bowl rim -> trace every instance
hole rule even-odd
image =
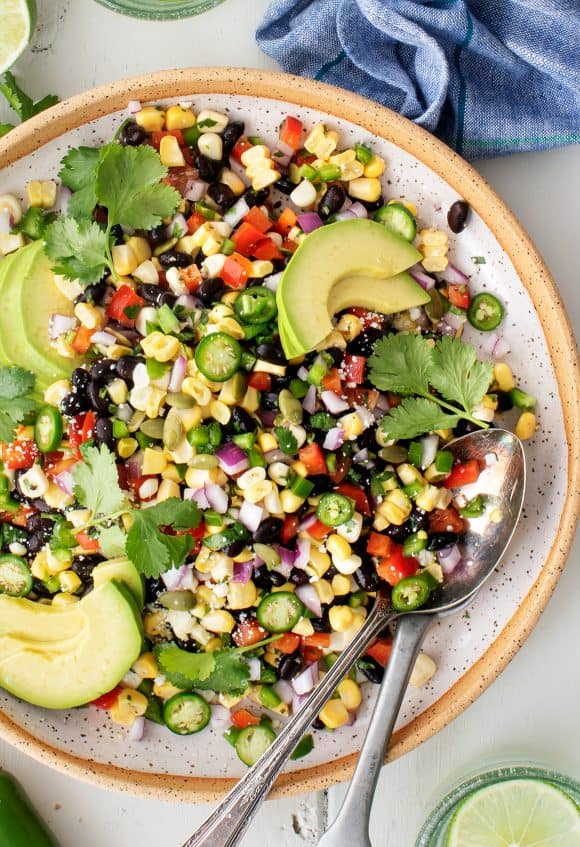
[[[497,239],[511,261],[538,314],[554,368],[562,406],[568,453],[568,489],[554,541],[539,576],[512,617],[487,650],[441,698],[393,735],[386,758],[393,759],[407,753],[451,722],[496,679],[525,641],[538,620],[553,591],[564,566],[580,511],[580,398],[577,351],[569,320],[547,267],[519,221],[476,170],[442,142],[404,117],[356,94],[319,82],[283,73],[236,67],[194,67],[157,72],[120,80],[71,97],[21,125],[0,141],[0,169],[9,165],[70,130],[126,107],[128,100],[157,101],[174,97],[210,94],[246,95],[316,109],[356,124],[402,148],[439,175],[473,207]],[[236,784],[236,779],[155,774],[90,761],[57,749],[38,739],[0,712],[0,737],[36,759],[68,775],[134,795],[180,802],[211,802],[221,797]],[[351,777],[358,754],[353,753],[317,766],[281,774],[272,790],[271,798],[321,790]]]

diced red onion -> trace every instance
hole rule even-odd
[[[265,411],[260,411],[259,414],[260,419],[264,427],[270,427],[274,426],[274,421],[277,413],[273,410],[269,410]]]
[[[422,286],[426,291],[430,290],[435,286],[436,280],[425,272],[424,271],[419,264],[418,264],[410,268],[408,272],[416,282]]]
[[[284,272],[278,272],[280,273],[273,274],[263,279],[263,285],[271,291],[276,292],[278,288]]]
[[[343,221],[356,219],[357,217],[356,213],[347,208],[335,214],[334,219],[336,221]]]
[[[281,563],[285,568],[292,569],[295,563],[296,555],[295,551],[289,549],[282,546],[278,546],[278,552],[280,556]],[[278,565],[275,569],[278,570]]]
[[[268,451],[264,454],[264,458],[267,464],[272,464],[276,462],[279,462],[290,465],[294,461],[292,457],[285,454],[282,450],[278,449],[273,449],[275,450]]]
[[[114,335],[105,331],[99,331],[94,333],[91,337],[91,342],[103,346],[111,346],[116,343],[116,339]]]
[[[187,565],[183,574],[181,581],[181,588],[183,589],[194,590],[197,586],[197,582],[192,565]]]
[[[306,367],[302,365],[297,372],[297,377],[305,382],[308,378],[309,371]]]
[[[246,662],[249,668],[249,681],[256,682],[260,680],[261,672],[261,664],[259,659],[255,657],[246,658]]]
[[[49,339],[55,339],[75,328],[78,322],[75,316],[68,316],[54,313],[50,315],[49,326]]]
[[[286,168],[289,164],[294,154],[294,149],[281,140],[278,140],[272,154],[272,159],[278,167]]]
[[[244,197],[240,197],[233,206],[228,209],[224,216],[224,221],[233,227],[237,226],[249,211],[250,207]]]
[[[481,351],[487,356],[492,356],[493,353],[499,338],[498,334],[495,332],[490,332],[481,335],[484,337],[482,337],[478,345]]]
[[[126,463],[128,478],[130,480],[136,479],[142,476],[143,452],[139,450],[128,459]]]
[[[431,465],[435,460],[439,442],[439,439],[437,435],[430,435],[421,439],[422,449],[422,458],[421,465],[422,469],[425,469]]]
[[[307,234],[324,225],[320,216],[315,212],[305,212],[297,216],[298,223],[302,230]]]
[[[179,590],[182,586],[182,582],[187,566],[183,565],[178,568],[173,568],[165,572],[160,576],[167,590],[170,591]]]
[[[54,477],[55,481],[59,488],[67,494],[72,496],[74,492],[74,482],[72,474],[70,471],[63,471]]]
[[[235,444],[231,442],[218,449],[215,454],[223,471],[230,476],[240,473],[249,467],[249,461],[243,450]]]
[[[263,507],[245,500],[244,500],[240,508],[238,517],[240,522],[251,532],[256,532],[264,516],[264,511]]]
[[[204,487],[194,489],[190,488],[186,488],[183,493],[184,500],[193,500],[200,509],[209,509],[210,505]]]
[[[453,546],[441,549],[442,550],[437,551],[437,558],[444,574],[448,574],[452,573],[461,561],[462,556],[458,546],[454,544]]]
[[[293,566],[302,570],[307,566],[310,560],[311,544],[310,540],[303,538],[297,540],[296,547],[296,552]]]
[[[211,508],[219,514],[225,514],[227,511],[229,500],[227,492],[220,486],[214,483],[207,483],[204,487],[207,499]]]
[[[359,451],[353,456],[353,462],[356,464],[363,464],[367,462],[369,457],[367,448],[364,448]]]
[[[127,105],[127,110],[130,115],[134,115],[141,111],[142,107],[141,102],[137,100],[130,100]]]
[[[243,562],[234,562],[234,565],[232,581],[238,583],[245,584],[251,579],[253,572],[253,560]]]
[[[297,586],[295,593],[304,605],[317,617],[321,617],[322,613],[321,602],[313,585],[309,583]]]
[[[300,523],[298,527],[299,531],[306,531],[314,525],[317,521],[316,514],[312,513],[314,514],[309,515]]]
[[[355,215],[356,218],[363,219],[368,218],[368,212],[362,203],[356,201],[351,204],[349,208],[349,212]]]
[[[303,399],[302,404],[304,410],[310,414],[314,414],[318,406],[318,402],[317,395],[316,386],[310,385]]]
[[[174,216],[174,217],[169,227],[172,237],[180,237],[188,233],[188,228],[186,220],[183,214],[179,213]],[[176,228],[180,228],[178,232]]]
[[[504,357],[509,354],[511,349],[508,343],[504,339],[500,337],[496,343],[493,350],[492,356],[496,359],[500,359]]]
[[[208,183],[199,179],[193,179],[189,181],[188,180],[183,197],[191,202],[199,202],[205,195],[208,187]]]
[[[306,667],[300,674],[291,680],[291,684],[296,694],[300,696],[310,693],[318,682],[319,680],[319,671],[317,662],[313,662]]]
[[[278,680],[272,687],[282,702],[288,705],[291,703],[294,697],[294,691],[290,683],[285,680]]]
[[[308,699],[308,695],[299,695],[295,694],[292,700],[291,709],[291,714],[296,714],[300,709],[304,703]]]
[[[11,232],[13,225],[10,213],[8,209],[0,210],[0,234],[7,234]]]
[[[440,274],[440,277],[451,284],[464,284],[469,281],[469,277],[454,265],[450,263],[447,267],[445,271]]]
[[[338,450],[344,442],[344,429],[339,426],[331,428],[326,434],[323,443],[323,448],[331,451]],[[333,393],[331,392],[323,392],[326,393]]]
[[[220,730],[229,725],[231,721],[231,717],[230,710],[223,706],[218,704],[212,704],[210,707],[211,710],[210,727],[216,730]]]
[[[128,735],[129,740],[137,742],[141,741],[143,737],[145,729],[145,717],[142,715],[135,718],[129,730]]]
[[[323,391],[321,394],[321,398],[328,411],[332,414],[339,414],[348,411],[350,407],[348,403],[332,391]]]
[[[457,314],[451,311],[449,311],[444,314],[443,320],[446,324],[456,331],[460,330],[466,322],[467,318],[465,314]]]
[[[198,306],[198,302],[195,297],[190,294],[183,294],[178,297],[175,304],[181,306],[191,311],[195,310]]]
[[[184,356],[179,355],[175,361],[171,373],[168,388],[169,392],[176,393],[181,391],[181,387],[186,374],[187,361]]]
[[[292,566],[281,561],[273,567],[273,570],[280,574],[280,575],[286,579],[288,579],[292,570]]]
[[[376,410],[377,409],[383,412],[388,412],[390,408],[390,404],[387,396],[380,391],[376,406]]]
[[[452,337],[456,337],[456,330],[451,326],[444,320],[441,320],[437,325],[436,330],[440,335]]]
[[[347,721],[344,725],[349,727],[354,725],[355,722],[357,717],[357,711],[349,711],[348,713],[348,717]]]

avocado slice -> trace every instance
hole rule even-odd
[[[0,262],[0,295],[3,299],[5,282],[14,277],[21,279],[27,274],[34,260],[34,254],[24,248],[22,248],[10,254]],[[0,333],[0,363],[3,365],[11,365],[15,363],[8,354],[6,346],[6,339],[3,333]],[[6,311],[3,307],[0,317]]]
[[[345,309],[356,306],[373,311],[379,311],[377,304],[381,303],[380,310],[383,314],[391,314],[401,310],[400,303],[405,301],[407,309],[422,305],[430,302],[430,295],[408,274],[403,272],[387,279],[381,279],[359,276],[347,277],[338,281],[332,288],[328,301],[328,314],[333,315]]]
[[[19,260],[4,273],[0,287],[3,308],[0,314],[0,332],[4,352],[10,363],[19,365],[35,373],[37,378],[37,388],[41,391],[57,379],[67,378],[80,360],[63,358],[49,345],[48,330],[51,313],[72,314],[72,304],[56,287],[50,263],[43,250],[43,242],[37,240],[22,248],[16,255],[21,254]]]
[[[97,587],[108,581],[113,580],[124,585],[128,588],[136,602],[139,609],[143,608],[145,597],[144,584],[142,575],[138,571],[134,564],[128,558],[117,558],[101,562],[92,570],[92,576],[95,587]]]
[[[133,599],[127,595],[125,587],[109,580],[91,592],[74,605],[63,607],[42,605],[23,598],[0,596],[0,686],[26,701],[45,708],[66,709],[87,703],[112,689],[124,675],[138,656],[142,646],[142,624]]]
[[[405,239],[375,221],[357,219],[334,223],[317,229],[306,237],[287,265],[277,291],[277,301],[282,343],[287,356],[292,357],[314,350],[333,329],[328,305],[329,297],[335,284],[346,278],[360,278],[385,280],[396,276],[421,259],[419,251]],[[386,303],[383,296],[367,307],[384,313],[401,311],[413,304],[424,302],[425,292],[411,279],[398,284]]]

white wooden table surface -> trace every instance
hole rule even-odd
[[[580,542],[577,538],[565,572],[548,607],[531,637],[498,681],[462,716],[415,752],[383,769],[372,824],[375,847],[412,847],[420,825],[445,784],[474,767],[501,759],[528,757],[580,777],[580,679],[577,656],[580,585]],[[63,97],[121,77],[172,67],[222,65],[276,68],[276,64],[262,54],[254,42],[254,32],[269,0],[229,0],[207,14],[181,22],[149,23],[119,16],[88,0],[38,0],[39,24],[32,47],[14,68],[27,91],[38,97],[53,91]],[[176,805],[130,798],[75,781],[34,762],[0,742],[0,765],[19,777],[64,847],[177,847],[210,811],[208,806]],[[576,328],[580,333],[580,282],[577,233],[580,220],[580,148],[576,147],[479,163],[478,168],[519,216],[549,264]],[[246,847],[297,847],[314,844],[341,801],[343,787],[337,787],[324,796],[311,795],[266,803],[243,843]]]

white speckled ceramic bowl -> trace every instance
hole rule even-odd
[[[0,142],[0,191],[20,194],[28,179],[55,177],[61,157],[70,146],[97,144],[109,139],[123,118],[127,101],[192,100],[196,109],[210,105],[246,122],[249,132],[273,141],[282,118],[290,112],[310,124],[321,119],[338,130],[343,144],[365,141],[386,158],[385,196],[406,198],[417,204],[421,226],[446,226],[446,209],[460,196],[474,209],[468,228],[460,236],[451,236],[451,254],[458,265],[471,275],[474,289],[491,288],[508,306],[503,332],[512,349],[509,359],[521,385],[538,396],[540,431],[526,446],[530,480],[522,520],[510,549],[495,577],[486,586],[468,614],[444,620],[432,630],[425,646],[440,668],[428,687],[408,692],[389,751],[392,758],[408,751],[450,722],[495,679],[529,634],[554,587],[566,557],[578,513],[580,422],[575,344],[556,290],[542,260],[512,214],[470,166],[430,135],[394,113],[355,95],[308,80],[251,70],[210,68],[166,72],[119,82],[70,99],[16,129]],[[0,733],[9,741],[44,762],[73,775],[125,791],[174,800],[205,801],[223,794],[243,769],[232,748],[210,731],[185,739],[151,723],[142,742],[133,744],[96,709],[55,712],[37,709],[0,692]],[[332,733],[317,733],[315,750],[307,759],[289,764],[274,788],[277,794],[324,788],[350,776],[369,712],[366,706],[354,726]],[[473,256],[485,256],[485,264],[474,264]]]

